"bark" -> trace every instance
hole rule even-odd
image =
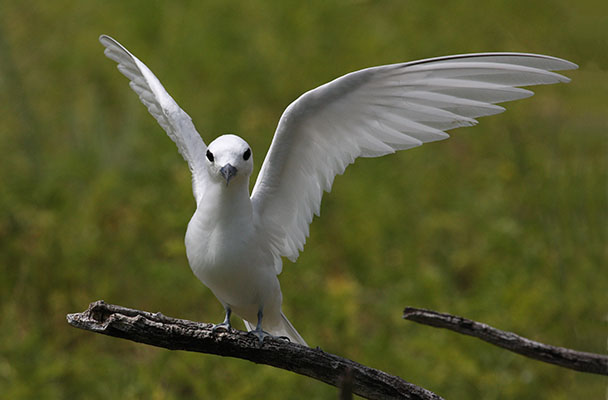
[[[244,359],[257,363],[270,365],[304,375],[341,388],[343,398],[347,398],[348,391],[369,399],[442,399],[437,395],[400,378],[341,357],[325,352],[319,348],[314,349],[281,339],[268,337],[261,345],[257,338],[245,332],[232,329],[228,331],[222,330],[212,331],[212,324],[203,323],[167,317],[159,313],[154,313],[127,308],[98,301],[91,304],[85,312],[66,315],[68,322],[75,327],[107,335],[174,350],[192,351]]]
[[[463,334],[473,336],[495,345],[519,354],[541,361],[554,364],[579,371],[604,375],[608,375],[608,356],[592,353],[578,351],[566,348],[549,345],[534,341],[510,332],[497,329],[486,324],[453,315],[422,309],[407,307],[404,311],[403,318],[423,324],[448,329]]]

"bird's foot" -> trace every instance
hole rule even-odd
[[[265,338],[268,337],[274,339],[281,340],[289,342],[291,342],[291,341],[288,337],[284,336],[275,336],[267,332],[260,329],[257,329],[247,332],[257,337],[259,341],[259,345],[261,346],[262,345]]]
[[[224,322],[218,324],[212,325],[214,326],[210,329],[215,333],[218,329],[222,329],[228,332],[232,329],[230,322],[228,322],[224,321]]]
[[[261,329],[257,329],[247,332],[257,337],[259,342],[259,345],[262,346],[263,342],[266,337],[271,337],[271,338],[275,337],[267,332],[266,332]]]

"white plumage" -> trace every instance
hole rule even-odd
[[[193,190],[197,208],[189,224],[185,239],[187,256],[194,273],[216,296],[228,311],[223,325],[228,326],[231,311],[242,317],[247,327],[263,341],[264,331],[307,345],[281,312],[282,295],[277,275],[282,271],[282,256],[295,261],[304,246],[314,214],[318,215],[323,192],[331,189],[334,178],[358,157],[376,157],[450,137],[445,130],[477,124],[475,118],[500,113],[505,109],[495,104],[531,96],[533,92],[519,87],[570,81],[553,71],[578,68],[574,63],[548,56],[520,53],[486,53],[458,55],[369,68],[350,73],[305,93],[287,107],[281,118],[251,195],[248,190],[253,161],[250,148],[244,140],[234,135],[221,135],[207,147],[196,130],[190,118],[174,101],[151,71],[140,61],[112,38],[102,35],[99,41],[106,47],[105,55],[118,63],[118,69],[131,80],[130,85],[177,146],[193,174]]]

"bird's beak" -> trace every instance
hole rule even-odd
[[[229,182],[237,173],[237,168],[234,167],[229,163],[225,165],[220,169],[220,172],[225,179],[226,181],[226,186],[228,186]]]

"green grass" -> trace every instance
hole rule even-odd
[[[477,127],[453,131],[453,139],[383,158],[360,160],[337,179],[332,193],[324,197],[322,216],[314,221],[306,248],[295,266],[287,261],[281,279],[286,314],[310,344],[400,376],[449,398],[581,399],[602,397],[606,392],[606,379],[536,362],[456,334],[404,321],[399,317],[406,304],[464,315],[547,343],[600,353],[606,353],[608,292],[607,254],[608,88],[608,11],[603,1],[486,1],[435,2],[373,1],[251,2],[61,1],[0,1],[0,394],[9,399],[44,399],[337,398],[335,389],[305,377],[239,360],[161,350],[70,328],[64,317],[97,299],[189,319],[218,322],[223,318],[220,303],[191,273],[185,257],[183,234],[194,207],[186,164],[104,54],[97,38],[102,32],[114,36],[148,64],[191,117],[207,142],[224,132],[238,133],[252,145],[258,170],[282,110],[301,93],[345,73],[368,66],[457,53],[497,50],[535,52],[563,57],[580,65],[569,84],[537,88],[535,97],[507,105],[507,113],[483,119]]]

